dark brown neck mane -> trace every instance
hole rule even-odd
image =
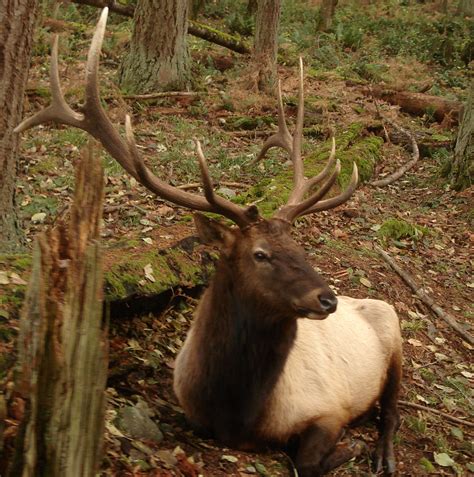
[[[201,415],[207,416],[206,420],[209,424],[208,431],[219,440],[233,446],[242,446],[254,434],[259,422],[263,416],[265,405],[281,373],[296,336],[296,318],[287,316],[278,316],[277,311],[257,297],[252,295],[251,290],[245,284],[241,285],[232,272],[232,268],[225,258],[221,258],[214,279],[203,297],[195,325],[196,345],[201,372],[198,380],[200,388],[195,390],[195,403],[199,406]]]

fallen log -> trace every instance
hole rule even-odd
[[[250,54],[251,50],[250,46],[246,44],[246,42],[239,38],[229,34],[225,33],[193,20],[188,20],[188,33],[194,36],[219,45],[241,54]],[[75,3],[87,5],[100,8],[108,7],[111,11],[121,15],[133,18],[134,14],[134,7],[130,5],[123,5],[119,4],[113,0],[73,0]]]
[[[462,110],[462,103],[458,101],[448,100],[437,96],[429,95],[423,93],[400,91],[385,89],[379,86],[363,87],[361,90],[365,95],[381,99],[391,104],[400,106],[401,110],[409,114],[417,116],[431,115],[438,122],[449,121],[453,124],[457,124]]]

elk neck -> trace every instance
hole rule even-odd
[[[252,287],[245,282],[245,277],[234,276],[232,264],[223,256],[219,262],[213,281],[204,295],[196,318],[195,329],[196,348],[203,378],[199,400],[206,403],[204,413],[208,415],[212,434],[220,440],[235,446],[241,445],[258,426],[259,420],[263,418],[266,403],[283,369],[296,336],[297,325],[295,317],[282,315],[266,303],[252,293]]]

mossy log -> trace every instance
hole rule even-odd
[[[354,123],[346,130],[336,133],[336,156],[341,162],[342,167],[338,182],[338,187],[344,188],[350,180],[353,161],[357,163],[359,171],[360,182],[366,182],[372,177],[376,163],[381,157],[382,138],[372,135],[367,135],[363,123]],[[277,175],[267,180],[263,180],[248,190],[246,194],[237,197],[237,201],[243,203],[251,203],[256,202],[263,216],[271,216],[273,212],[286,202],[293,187],[292,168],[288,168]],[[304,158],[305,177],[312,177],[318,174],[324,167],[331,151],[332,141],[328,139]]]
[[[462,110],[462,102],[450,100],[436,96],[413,92],[390,90],[375,86],[370,88],[363,88],[362,92],[367,95],[381,99],[395,105],[399,105],[402,111],[412,115],[419,116],[430,115],[438,122],[448,121],[452,124],[457,124]]]
[[[25,410],[18,437],[18,441],[10,475],[28,477],[88,477],[96,475],[101,462],[105,407],[105,391],[108,361],[107,327],[102,317],[103,304],[101,252],[99,242],[99,227],[102,216],[103,174],[101,164],[88,153],[81,162],[76,173],[76,191],[69,219],[60,221],[57,226],[40,235],[34,247],[32,271],[20,320],[18,375],[15,392],[25,403]]]

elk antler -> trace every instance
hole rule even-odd
[[[214,194],[213,187],[206,162],[198,140],[196,144],[205,197],[190,193],[169,185],[158,178],[145,164],[137,149],[129,115],[125,116],[126,140],[122,138],[113,125],[101,105],[98,82],[98,71],[101,48],[105,32],[108,13],[107,7],[102,10],[99,21],[95,30],[87,58],[86,71],[85,101],[80,114],[71,109],[65,100],[60,85],[58,63],[58,36],[55,34],[52,50],[50,73],[52,104],[26,120],[14,129],[18,133],[37,125],[51,121],[79,128],[87,132],[100,142],[110,155],[130,174],[153,193],[173,203],[196,210],[218,213],[234,221],[240,228],[260,219],[254,206],[243,208],[220,196]]]
[[[315,212],[333,208],[348,200],[355,190],[358,182],[358,170],[355,161],[351,179],[345,191],[335,197],[321,201],[337,179],[340,171],[340,163],[335,156],[335,139],[332,137],[332,149],[328,160],[323,170],[316,176],[310,179],[305,178],[303,160],[301,154],[301,145],[303,133],[304,106],[303,85],[303,63],[300,57],[300,71],[297,118],[294,136],[290,135],[286,123],[281,93],[280,83],[278,83],[278,132],[269,138],[265,143],[255,161],[260,160],[271,147],[280,147],[289,152],[293,167],[293,189],[287,202],[274,216],[292,223],[298,217]],[[305,199],[304,198],[315,186],[325,181],[317,191]],[[334,166],[334,171],[330,174]]]

